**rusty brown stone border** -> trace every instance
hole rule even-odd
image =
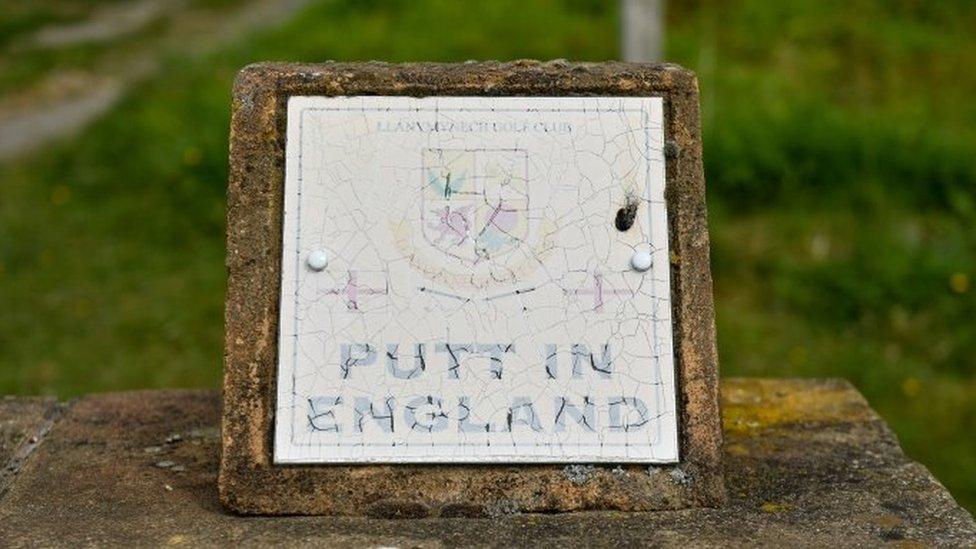
[[[239,72],[233,91],[228,198],[225,366],[219,493],[225,507],[246,514],[323,514],[403,517],[444,516],[482,516],[512,512],[546,512],[594,509],[647,510],[719,505],[726,500],[721,465],[722,437],[718,401],[718,374],[702,161],[697,80],[692,72],[674,65],[518,61],[452,64],[327,63],[323,64],[254,64]],[[288,97],[298,95],[662,96],[665,102],[666,190],[672,260],[671,275],[679,417],[680,463],[668,466],[458,465],[274,465],[272,459],[281,258],[286,109]]]

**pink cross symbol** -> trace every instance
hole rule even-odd
[[[593,277],[594,283],[592,289],[578,289],[571,292],[575,295],[593,295],[594,301],[594,306],[593,311],[602,312],[605,301],[605,296],[622,295],[631,294],[631,292],[624,290],[616,290],[611,287],[605,285],[603,276],[597,272]]]
[[[357,283],[356,275],[355,271],[349,271],[347,281],[344,287],[327,291],[326,294],[337,295],[343,295],[346,299],[347,308],[350,310],[358,310],[358,299],[360,295],[383,295],[387,294],[387,288],[378,289],[361,286]]]

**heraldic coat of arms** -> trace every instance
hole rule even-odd
[[[518,149],[423,149],[423,180],[422,223],[425,240],[436,249],[466,264],[475,265],[486,261],[490,263],[504,262],[504,258],[524,243],[530,228],[526,152]]]

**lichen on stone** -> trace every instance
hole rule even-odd
[[[690,485],[693,481],[693,477],[691,475],[680,468],[674,468],[670,473],[672,480],[677,484],[683,486]]]
[[[575,485],[582,485],[589,481],[595,473],[595,467],[591,465],[571,464],[563,468],[563,476],[571,483]]]
[[[519,514],[521,510],[519,506],[515,501],[508,499],[501,499],[485,506],[485,514],[490,518],[498,518],[511,515]]]

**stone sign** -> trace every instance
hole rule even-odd
[[[446,514],[485,514],[501,505],[524,511],[671,508],[722,501],[716,361],[698,123],[697,88],[692,74],[674,66],[518,62],[452,65],[333,64],[252,66],[242,71],[235,90],[229,198],[227,336],[221,493],[226,505],[241,512],[358,514],[378,505]]]

